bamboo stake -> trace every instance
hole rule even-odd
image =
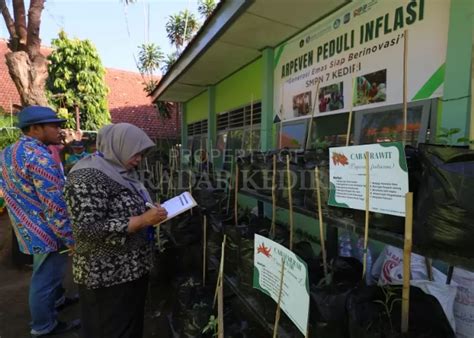
[[[293,246],[293,238],[294,230],[293,213],[293,209],[292,190],[292,186],[290,168],[290,164],[289,155],[287,155],[287,173],[288,193],[289,212],[290,230],[290,239],[289,248],[292,252]]]
[[[317,196],[317,207],[319,219],[320,239],[321,248],[323,261],[324,274],[326,278],[326,282],[327,281],[328,272],[327,261],[327,257],[325,245],[325,241],[324,226],[322,212],[321,200],[320,187],[320,183],[319,178],[320,178],[318,165],[315,168],[315,176]]]
[[[253,146],[253,93],[251,96],[251,102],[250,119],[250,149],[249,147],[250,152],[252,152]]]
[[[278,298],[277,306],[276,310],[274,327],[273,334],[273,338],[276,338],[278,333],[278,328],[280,317],[281,307],[280,309],[282,292],[284,285],[284,275],[285,265],[285,261],[282,257],[282,265],[280,278],[280,282]]]
[[[432,260],[431,258],[425,257],[425,264],[427,272],[428,279],[429,281],[433,281],[433,275],[432,264]]]
[[[161,228],[161,224],[157,224],[159,225],[156,225],[156,229],[157,243],[158,248],[161,253],[162,246],[161,248],[161,241],[160,234]]]
[[[224,338],[224,320],[223,301],[224,303],[223,296],[223,284],[221,283],[218,290],[218,338]]]
[[[160,192],[162,196],[163,194],[163,165],[164,164],[160,163],[160,168],[159,166],[160,174]]]
[[[280,97],[280,101],[281,101],[279,114],[280,122],[280,129],[278,146],[281,150],[282,146],[282,135],[283,117],[283,100],[284,90],[284,86],[282,83]]]
[[[272,188],[272,215],[271,234],[271,238],[275,238],[276,226],[276,154],[274,154],[273,157],[273,167]]]
[[[407,100],[407,88],[408,62],[407,58],[408,48],[408,30],[404,30],[404,43],[403,66],[403,128],[402,141],[405,146],[407,135],[407,121],[408,117]]]
[[[76,131],[79,131],[80,129],[80,112],[79,107],[77,104],[75,107],[76,129]]]
[[[145,170],[148,172],[149,171],[148,158],[146,157],[144,158],[145,166]]]
[[[189,177],[188,178],[188,186],[189,192],[192,196],[192,172],[189,168],[188,173]],[[190,211],[191,215],[193,215],[193,208],[191,208]]]
[[[402,303],[402,308],[401,329],[402,333],[407,333],[409,328],[409,303],[410,295],[411,261],[412,241],[413,219],[413,193],[409,191],[406,195],[406,205],[405,228],[404,250],[403,267],[403,280]]]
[[[347,130],[346,137],[346,146],[349,146],[350,142],[350,135],[352,126],[353,112],[353,105],[354,85],[354,78],[352,78],[351,83],[351,89],[350,93],[351,93],[349,105],[349,113]]]
[[[366,168],[365,172],[366,176],[365,185],[366,183],[365,194],[365,222],[364,239],[363,272],[362,278],[365,278],[367,266],[367,257],[368,237],[369,227],[370,205],[369,201],[370,197],[370,172],[369,153],[367,150],[365,153],[365,160]]]
[[[234,201],[234,218],[235,224],[237,227],[238,223],[238,199],[239,181],[239,167],[237,163],[236,166],[236,172],[235,183],[235,187],[234,192],[235,190]]]
[[[215,291],[214,299],[213,304],[213,308],[215,307],[217,299],[218,293],[219,288],[222,283],[223,278],[224,264],[224,260],[225,256],[224,255],[225,251],[226,239],[226,235],[224,235],[223,240],[221,247],[221,257],[218,275],[217,283]]]
[[[206,284],[206,275],[207,267],[206,269],[207,255],[207,217],[208,216],[204,215],[203,226],[203,271],[202,275],[203,279],[203,284],[204,288]]]
[[[229,183],[228,187],[227,200],[226,210],[227,215],[229,215],[230,209],[231,198],[232,192],[232,177],[234,165],[234,159],[233,157],[231,161],[230,174]]]
[[[283,126],[283,118],[281,118],[280,124],[280,128],[279,143],[279,147],[280,149],[284,148],[282,146],[282,142],[283,128],[282,130]]]
[[[312,131],[312,126],[315,112],[316,108],[316,104],[318,100],[319,87],[320,83],[319,81],[318,81],[316,89],[315,99],[313,104],[311,116],[309,124],[309,127],[306,141],[305,146],[306,149],[309,149],[309,145],[311,137]]]

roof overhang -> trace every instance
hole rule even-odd
[[[203,26],[172,67],[162,79],[152,95],[152,101],[164,101],[185,102],[207,89],[207,87],[216,84],[260,56],[262,50],[268,47],[274,48],[294,35],[350,2],[349,0],[232,0],[230,1],[221,1],[213,14],[208,18]]]

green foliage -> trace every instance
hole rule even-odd
[[[206,18],[211,15],[214,10],[216,6],[216,4],[215,0],[198,0],[198,11],[202,17]]]
[[[80,111],[80,128],[86,130],[95,130],[110,122],[110,116],[107,105],[107,99],[108,89],[105,82],[105,71],[95,47],[89,40],[69,39],[64,31],[60,31],[58,39],[53,39],[52,44],[54,51],[48,58],[50,62],[47,84],[47,95],[50,103],[58,108],[67,108],[67,120],[66,127],[76,128],[75,113],[75,107],[78,106]]]
[[[158,82],[154,77],[154,72],[160,68],[160,64],[163,60],[164,56],[159,46],[153,43],[146,43],[148,44],[143,44],[138,47],[139,50],[138,55],[138,69],[144,80],[144,90],[150,95],[157,86]]]
[[[160,63],[164,60],[164,55],[159,46],[153,43],[145,43],[137,47],[139,50],[138,55],[139,59],[138,60],[138,68],[140,73],[152,75],[154,72],[160,68]]]
[[[465,137],[461,137],[455,138],[455,135],[459,134],[462,130],[459,128],[452,128],[448,129],[446,128],[441,128],[441,132],[437,137],[438,142],[445,145],[452,146],[456,144],[463,143],[474,143],[474,140],[470,140],[470,139]]]
[[[381,289],[384,295],[384,299],[382,300],[375,300],[374,303],[377,303],[382,305],[384,310],[384,315],[386,315],[390,326],[391,331],[393,332],[394,330],[392,319],[392,314],[393,308],[396,302],[401,302],[402,298],[396,297],[397,295],[396,289],[400,290],[400,287],[395,287],[387,285],[388,286],[381,287]]]
[[[194,14],[187,10],[183,10],[176,14],[169,16],[167,21],[165,25],[167,36],[171,44],[175,46],[177,50],[181,50],[185,42],[188,42],[199,28],[199,24]]]
[[[16,117],[11,118],[10,116],[5,115],[1,114],[0,117],[0,150],[2,150],[6,147],[12,144],[18,140],[21,134],[21,131],[13,126],[16,125],[17,120]],[[2,110],[1,106],[0,110]]]
[[[179,54],[178,52],[174,52],[169,54],[168,54],[164,60],[163,65],[161,68],[161,70],[163,73],[167,73],[174,63],[175,63],[179,56]]]
[[[213,338],[214,337],[217,336],[218,332],[218,319],[213,315],[211,315],[207,324],[204,328],[202,332],[203,333],[208,333],[206,332],[212,333]]]

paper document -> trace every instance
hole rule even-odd
[[[168,214],[167,218],[164,222],[198,205],[190,193],[186,191],[186,192],[176,196],[173,198],[166,201],[161,204],[161,207],[165,208]]]

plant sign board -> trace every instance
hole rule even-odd
[[[369,196],[370,211],[379,213],[405,217],[405,195],[409,191],[408,180],[408,170],[403,145],[399,141],[398,142],[384,143],[345,147],[338,147],[330,148],[330,186],[329,205],[361,210],[365,210],[366,167],[365,156],[368,151],[369,158],[370,198]]]
[[[254,266],[253,287],[268,295],[277,302],[279,294],[282,264],[282,260],[285,259],[285,265],[283,285],[280,304],[281,308],[298,328],[302,334],[306,336],[309,312],[309,283],[306,263],[290,250],[279,244],[265,237],[255,234],[254,247]]]

